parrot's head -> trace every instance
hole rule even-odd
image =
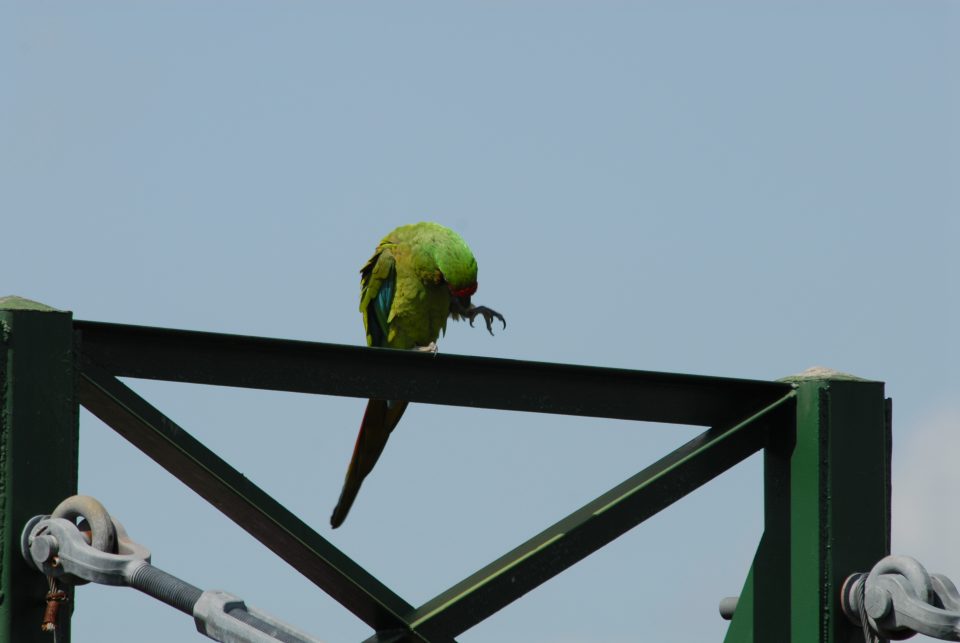
[[[459,235],[447,228],[448,236],[445,242],[436,246],[435,251],[435,259],[443,280],[446,284],[451,295],[459,300],[467,308],[470,304],[470,298],[477,289],[477,263],[472,253],[467,245]]]

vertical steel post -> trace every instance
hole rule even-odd
[[[765,643],[773,641],[790,643],[790,515],[791,510],[790,487],[790,462],[795,442],[796,404],[783,407],[771,421],[772,426],[764,452],[764,531],[747,578],[741,591],[732,622],[724,639],[725,643]]]
[[[848,574],[870,568],[890,551],[890,471],[891,437],[889,400],[884,399],[884,385],[820,367],[786,379],[797,386],[795,417],[784,417],[783,431],[774,431],[765,452],[765,531],[725,639],[726,643],[765,643],[772,640],[795,643],[846,643],[862,640],[862,632],[848,622],[840,610],[840,588]]]
[[[2,297],[0,301],[0,548],[0,643],[50,643],[50,635],[41,631],[47,586],[44,577],[28,568],[20,553],[20,536],[26,521],[36,514],[49,513],[64,498],[77,492],[78,413],[74,390],[74,361],[72,315],[19,297]],[[68,606],[59,620],[65,625],[58,634],[58,643],[69,642]]]
[[[847,621],[840,608],[840,589],[845,578],[853,572],[869,569],[890,551],[890,462],[891,432],[887,402],[884,398],[884,385],[827,369],[812,369],[789,380],[798,384],[796,444],[791,458],[790,477],[791,514],[790,519],[791,554],[790,567],[791,641],[817,641],[821,643],[838,643],[855,640],[863,634]]]

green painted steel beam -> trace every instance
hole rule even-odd
[[[83,352],[110,374],[117,376],[347,396],[407,400],[417,402],[721,427],[777,400],[791,390],[785,383],[487,358],[361,347],[82,321],[74,323],[83,337]]]
[[[745,582],[738,597],[737,606],[735,612],[724,639],[724,643],[751,643],[762,639],[755,636],[756,627],[755,622],[758,615],[755,606],[755,596],[759,594],[755,589],[754,570],[763,565],[757,559],[761,557],[761,552],[765,549],[763,536]],[[789,639],[780,639],[786,641]]]
[[[728,633],[725,643],[764,643],[772,640],[797,643],[843,643],[862,640],[862,632],[846,620],[839,605],[841,584],[850,573],[870,568],[890,551],[890,464],[891,446],[890,401],[884,398],[884,384],[825,369],[814,369],[785,380],[797,386],[796,413],[784,430],[771,433],[780,440],[767,447],[765,459],[765,532]]]
[[[753,561],[740,595],[735,613],[723,643],[758,643],[770,641],[790,642],[790,614],[790,505],[789,464],[794,445],[795,431],[796,403],[783,408],[776,418],[770,418],[773,425],[764,453],[764,530]]]
[[[890,550],[890,427],[883,383],[863,380],[837,372],[815,371],[791,379],[798,387],[796,444],[790,464],[791,528],[791,642],[839,643],[863,635],[842,614],[839,601],[841,585],[849,574],[871,568]]]
[[[520,597],[762,448],[767,444],[769,432],[784,408],[792,408],[793,391],[789,389],[786,395],[732,426],[710,429],[510,552],[418,608],[408,619],[414,629],[429,636],[457,636]]]
[[[121,382],[84,358],[78,380],[77,390],[80,402],[95,415],[322,589],[375,630],[408,629],[403,616],[413,608],[270,496]],[[450,641],[441,637],[430,639],[414,637],[414,641]]]
[[[26,521],[35,515],[49,513],[65,498],[77,492],[78,417],[74,389],[73,325],[71,313],[17,297],[2,297],[0,301],[0,531],[0,643],[50,643],[52,636],[41,631],[47,585],[45,577],[28,568],[20,553],[20,536]],[[69,607],[63,607],[58,643],[69,643]]]

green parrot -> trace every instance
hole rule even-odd
[[[361,270],[361,289],[360,306],[369,346],[437,352],[436,341],[445,330],[448,318],[469,320],[471,327],[476,316],[482,316],[491,335],[493,320],[497,319],[506,327],[505,319],[501,314],[487,307],[472,305],[471,298],[477,288],[477,263],[469,247],[457,233],[437,223],[422,222],[399,227],[382,239],[373,255]],[[407,406],[407,401],[370,399],[367,405],[340,497],[331,517],[333,529],[342,524],[358,492],[364,478],[370,473]]]

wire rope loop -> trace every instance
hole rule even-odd
[[[865,605],[865,594],[866,576],[860,580],[857,590],[857,608],[860,618],[861,625],[865,643],[880,643],[880,639],[872,633],[869,623],[869,618],[866,612]]]

